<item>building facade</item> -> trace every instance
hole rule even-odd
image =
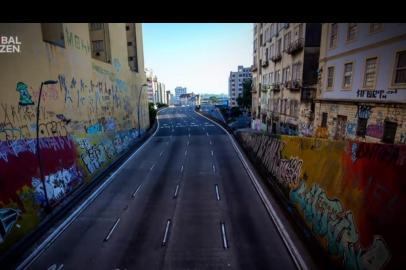
[[[155,103],[155,94],[156,90],[154,86],[153,79],[154,81],[154,76],[153,71],[149,69],[145,69],[147,82],[148,88],[147,87],[148,98],[148,102],[153,103]]]
[[[317,76],[321,31],[321,25],[316,23],[258,23],[254,25],[253,72],[253,88],[252,111],[256,127],[273,133],[310,136],[313,125],[314,101],[317,85]]]
[[[402,23],[340,23],[332,24],[324,23],[322,27],[318,90],[315,111],[315,136],[336,139],[351,139],[371,142],[394,143],[406,143],[406,24]]]
[[[238,106],[237,101],[237,97],[242,96],[243,90],[243,85],[244,81],[251,79],[252,79],[251,68],[252,67],[248,67],[238,66],[238,68],[236,72],[231,71],[229,77],[229,83],[228,88],[230,101],[229,103],[231,107],[235,107]]]
[[[157,82],[157,87],[155,101],[156,99],[156,103],[160,103],[167,104],[166,95],[165,84],[160,82]]]
[[[187,89],[188,88],[179,86],[175,88],[175,101],[174,99],[175,104],[180,104],[180,95],[185,94],[187,93]]]

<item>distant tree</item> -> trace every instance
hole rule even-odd
[[[154,103],[149,102],[148,105],[149,109],[149,113],[150,125],[151,126],[153,125],[156,119],[157,110],[155,108]]]
[[[243,92],[242,96],[239,96],[236,101],[237,101],[238,106],[249,109],[251,108],[252,100],[252,95],[251,90],[252,92],[252,80],[250,79],[246,79],[248,80],[244,80],[243,85]]]
[[[218,98],[215,96],[211,96],[209,99],[211,103],[211,104],[215,104],[218,103]]]

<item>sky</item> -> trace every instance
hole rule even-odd
[[[252,24],[230,23],[226,24],[212,23],[143,23],[144,60],[145,67],[153,70],[159,81],[165,84],[166,90],[170,90],[173,94],[175,86],[180,86],[187,87],[189,92],[213,94],[228,93],[228,79],[230,71],[236,71],[239,64],[247,67],[252,65],[252,56],[253,28]]]

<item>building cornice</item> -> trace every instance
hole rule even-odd
[[[400,41],[404,41],[406,38],[406,34],[394,37],[378,42],[372,44],[360,47],[340,53],[335,55],[329,56],[324,57],[319,59],[319,62],[323,62],[327,61],[332,60],[346,56],[356,54],[356,53],[375,48],[381,47],[385,45]]]

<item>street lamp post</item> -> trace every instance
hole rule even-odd
[[[44,174],[42,166],[40,151],[39,142],[39,123],[40,107],[43,85],[56,84],[59,82],[57,81],[49,80],[41,83],[38,100],[36,115],[36,149],[40,174],[40,176],[43,187],[46,203],[46,207],[45,209],[47,213],[51,210],[45,184]]]
[[[149,85],[145,84],[144,84],[140,86],[139,96],[138,103],[138,111],[137,115],[138,119],[138,139],[141,135],[140,134],[140,100],[143,88]]]

